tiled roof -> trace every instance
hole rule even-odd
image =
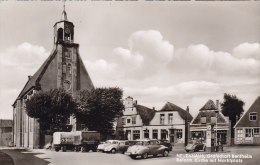
[[[203,110],[217,110],[217,108],[215,104],[212,100],[208,100],[206,104],[200,109],[200,111]]]
[[[258,97],[248,110],[240,119],[234,127],[260,127],[260,96],[258,96]],[[249,120],[249,116],[250,112],[257,112],[257,120],[253,121],[251,121]]]
[[[177,111],[181,117],[185,120],[187,120],[191,121],[193,117],[190,115],[190,113],[174,104],[169,102],[167,102],[162,108],[160,111]]]

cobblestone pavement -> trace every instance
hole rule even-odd
[[[223,152],[214,153],[206,152],[192,152],[186,153],[182,146],[174,147],[172,152],[170,152],[169,157],[164,157],[160,156],[156,157],[150,157],[147,159],[139,159],[133,160],[128,156],[121,154],[111,154],[95,152],[86,152],[86,153],[67,151],[69,152],[58,152],[47,150],[40,149],[32,150],[0,150],[5,153],[10,155],[13,159],[15,165],[47,165],[45,164],[54,165],[172,165],[181,164],[185,165],[190,164],[194,165],[219,164],[223,164],[232,165],[236,164],[259,165],[260,159],[260,146],[249,146],[229,147],[225,147]]]

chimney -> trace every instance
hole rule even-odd
[[[32,76],[30,75],[28,75],[28,80],[30,80]]]
[[[155,110],[155,107],[152,107],[153,110]]]
[[[216,100],[216,105],[218,111],[219,109],[219,100]]]
[[[189,112],[189,106],[187,106],[186,111]]]

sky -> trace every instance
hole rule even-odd
[[[95,87],[121,87],[124,92],[124,97],[131,96],[142,105],[160,110],[167,101],[176,104],[185,110],[188,105],[191,113],[194,117],[203,105],[210,99],[223,101],[224,93],[234,94],[245,102],[244,108],[246,111],[260,94],[260,3],[252,1],[247,2],[163,2],[139,1],[135,2],[75,1],[67,1],[66,5],[67,19],[75,24],[75,42],[80,44],[79,52],[90,75]],[[28,79],[28,75],[33,75],[53,49],[53,26],[55,22],[60,21],[63,5],[61,1],[32,1],[28,2],[0,1],[0,118],[12,119],[12,105],[24,86]]]

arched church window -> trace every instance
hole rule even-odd
[[[67,67],[67,72],[70,74],[72,74],[72,68],[71,64],[68,64]]]
[[[58,30],[58,40],[63,40],[63,30],[64,29],[60,28]]]

